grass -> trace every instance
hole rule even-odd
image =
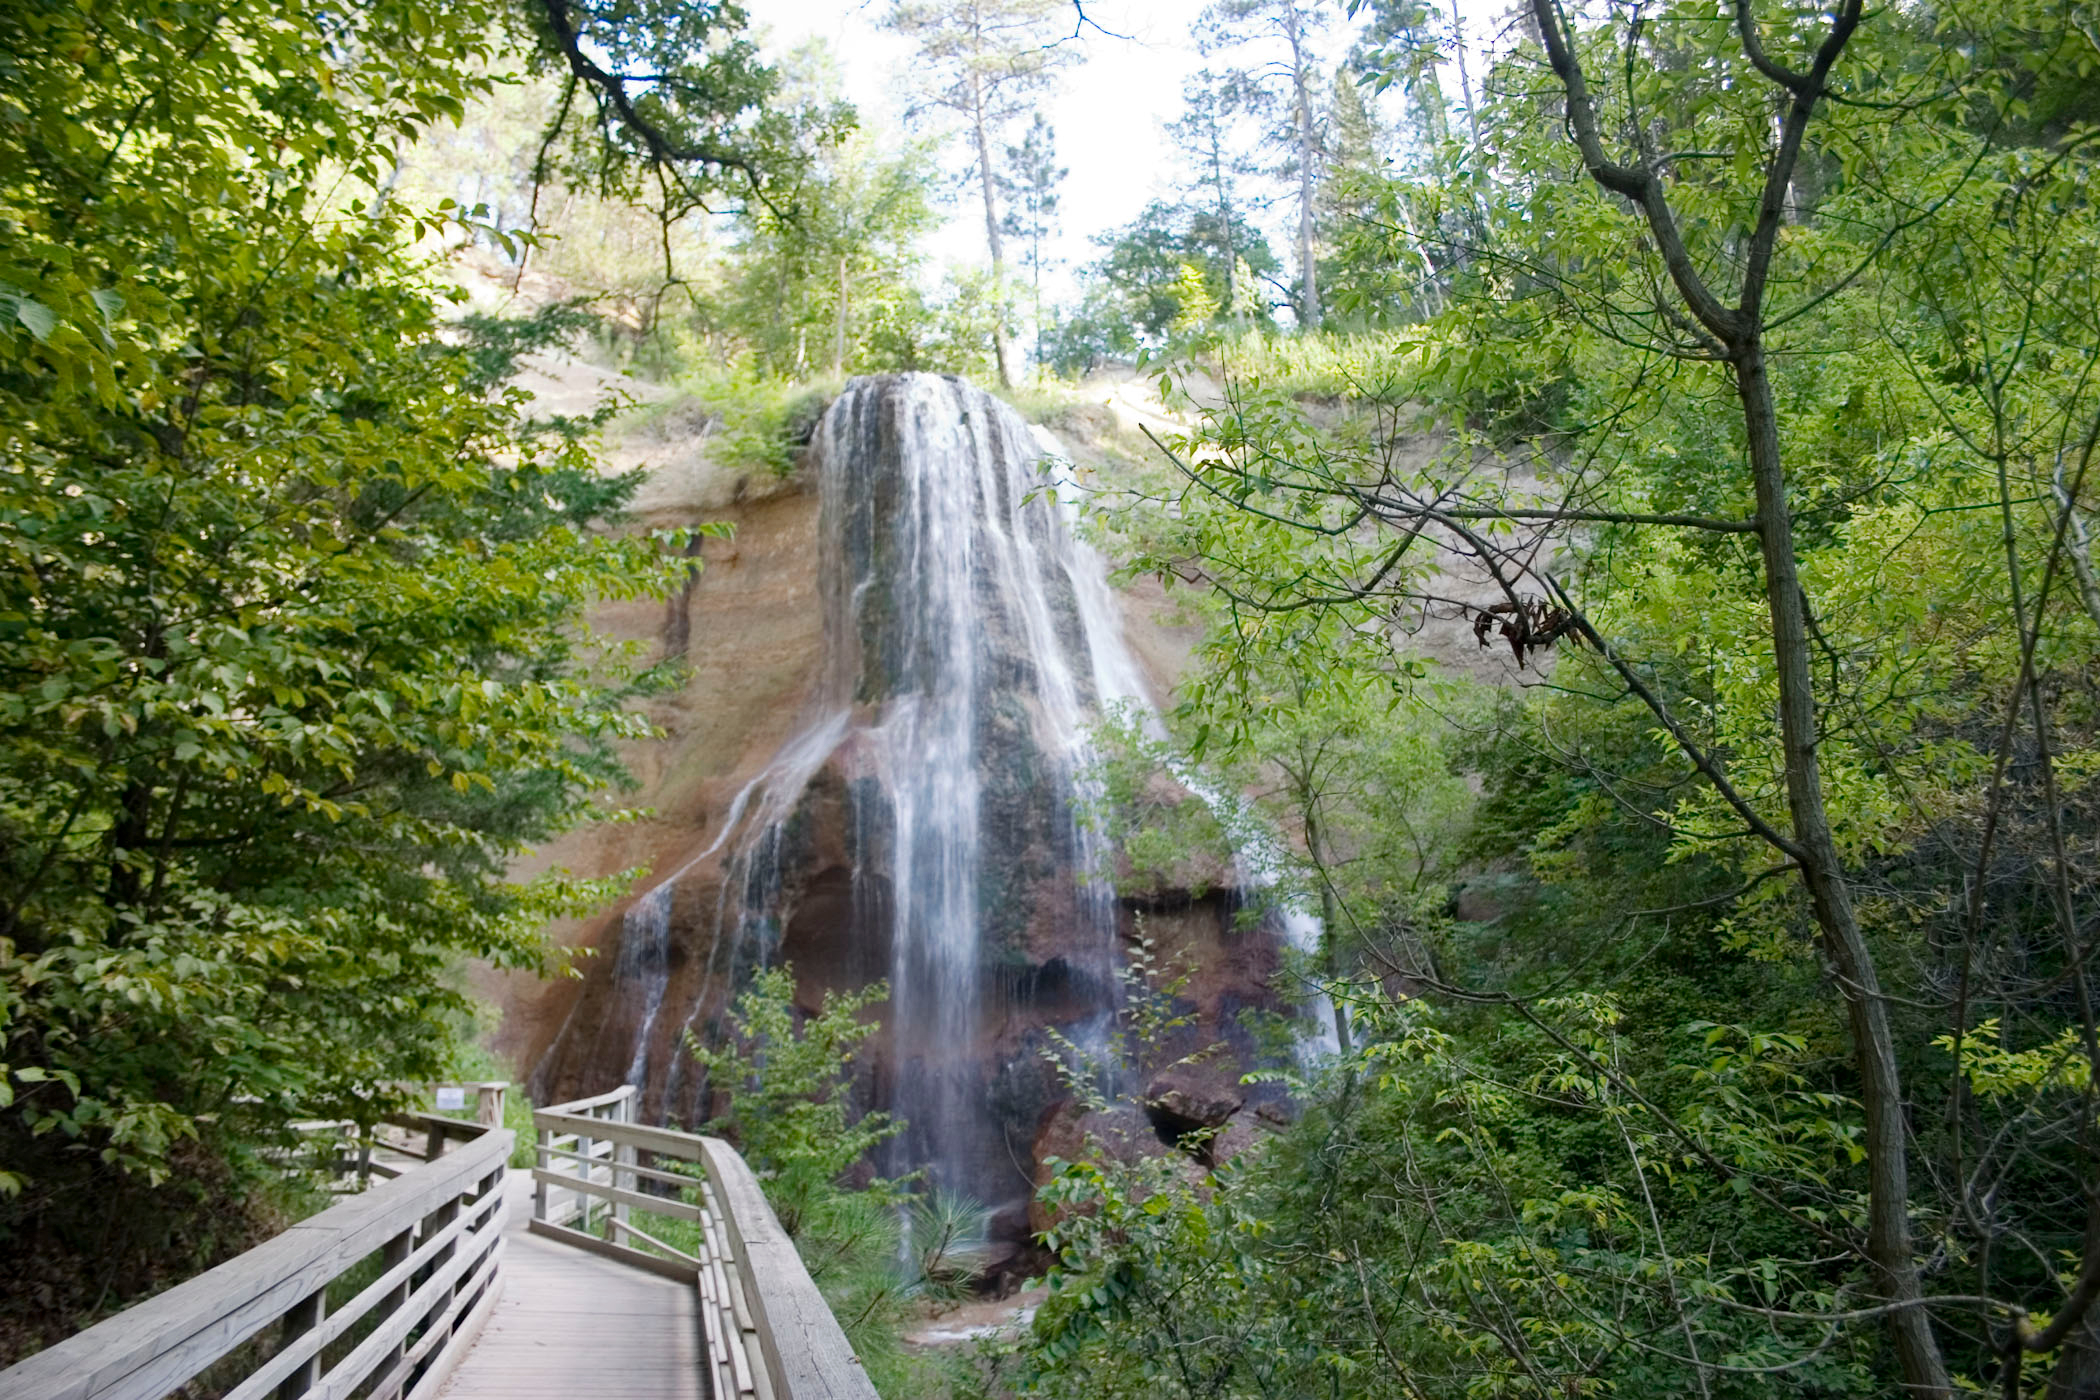
[[[743,365],[709,366],[689,370],[673,382],[671,394],[628,411],[619,422],[628,433],[642,438],[669,441],[709,430],[711,458],[724,467],[762,471],[779,478],[789,475],[823,411],[842,386],[832,379],[793,381],[761,376]]]
[[[1224,341],[1195,359],[1210,373],[1221,369],[1234,378],[1253,378],[1278,391],[1322,399],[1354,398],[1375,390],[1374,396],[1387,397],[1416,373],[1425,348],[1424,332],[1417,330],[1283,336],[1250,331]]]

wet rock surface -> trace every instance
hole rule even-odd
[[[733,996],[758,966],[793,963],[801,1006],[886,978],[893,988],[858,1087],[865,1105],[901,1113],[912,1125],[880,1166],[892,1174],[919,1168],[990,1207],[1000,1240],[1024,1239],[1045,1155],[1075,1156],[1090,1133],[1117,1151],[1156,1153],[1192,1126],[1230,1137],[1265,1099],[1236,1085],[1253,1052],[1238,1013],[1275,1008],[1276,935],[1235,925],[1235,896],[1224,880],[1118,900],[1089,876],[1112,860],[1073,816],[1084,767],[1084,731],[1103,699],[1145,699],[1143,672],[1120,638],[1125,601],[1108,594],[1099,562],[1075,544],[1039,469],[1045,447],[1011,411],[957,380],[892,375],[853,383],[817,428],[801,492],[732,508],[751,528],[706,546],[709,565],[664,621],[661,637],[691,659],[696,680],[666,724],[675,737],[644,764],[658,819],[619,828],[584,869],[650,868],[640,896],[580,937],[597,946],[581,977],[541,995],[504,1032],[531,1063],[542,1102],[640,1082],[645,1119],[695,1125],[712,1114],[714,1094],[690,1069],[682,1038],[720,1039]],[[1191,1021],[1170,1054],[1224,1046],[1194,1071],[1126,1087],[1162,1103],[1152,1114],[1133,1106],[1087,1123],[1044,1057],[1052,1029],[1081,1042],[1100,1033],[1118,999],[1121,949],[1140,934],[1192,973],[1181,1008]]]
[[[1155,1127],[1162,1137],[1177,1142],[1186,1134],[1223,1127],[1246,1103],[1246,1095],[1238,1081],[1238,1067],[1233,1061],[1213,1058],[1199,1063],[1177,1065],[1154,1077],[1145,1090],[1145,1107]]]

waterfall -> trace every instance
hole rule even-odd
[[[1097,655],[1125,656],[1112,611],[1081,606],[1078,595],[1090,585],[1106,589],[1100,565],[1072,536],[1039,438],[1012,409],[956,380],[917,375],[855,382],[826,416],[815,445],[823,504],[823,563],[833,703],[866,707],[859,762],[868,776],[861,817],[886,831],[891,998],[892,1107],[909,1124],[901,1165],[925,1166],[951,1186],[967,1187],[987,1117],[966,1050],[983,1040],[996,982],[987,966],[1014,933],[1012,911],[986,907],[1020,893],[1006,878],[1037,822],[1068,873],[1078,871],[1079,944],[1099,973],[1113,965],[1114,900],[1088,882],[1096,852],[1074,809],[1099,700]],[[859,882],[869,880],[869,851],[862,851]]]
[[[562,1033],[594,1065],[623,1065],[655,1116],[694,1125],[707,1117],[712,1096],[677,1043],[684,1033],[719,1040],[733,999],[758,968],[793,960],[803,993],[890,981],[865,1092],[908,1124],[880,1166],[889,1175],[923,1170],[929,1183],[1025,1213],[1035,1124],[1063,1094],[1041,1055],[1051,1026],[1084,1043],[1099,1036],[1121,1000],[1116,939],[1120,913],[1099,835],[1082,818],[1091,770],[1090,729],[1112,704],[1152,713],[1101,558],[1079,537],[1072,467],[1054,439],[987,394],[951,377],[911,374],[855,379],[829,408],[813,439],[824,657],[791,736],[730,802],[710,845],[664,877],[627,913],[609,991]],[[1272,838],[1242,850],[1245,883],[1264,884]]]
[[[1070,573],[1089,645],[1096,692],[1103,706],[1120,705],[1138,717],[1151,737],[1163,739],[1166,732],[1146,693],[1141,672],[1123,641],[1104,561],[1083,541],[1073,546],[1077,567]],[[1214,811],[1225,825],[1236,856],[1237,874],[1243,888],[1266,890],[1280,882],[1288,862],[1276,832],[1206,780],[1192,765],[1169,761],[1173,777]],[[1295,900],[1285,900],[1277,908],[1278,925],[1287,945],[1309,957],[1318,953],[1324,932],[1320,920]],[[1313,990],[1307,998],[1313,1031],[1299,1047],[1310,1058],[1338,1050],[1332,1005],[1323,991]],[[1078,502],[1069,477],[1070,465],[1052,434],[1038,429],[1041,444],[1058,483],[1069,527],[1076,524]]]
[[[624,915],[617,978],[631,978],[643,984],[643,1014],[635,1040],[635,1052],[625,1074],[625,1083],[640,1085],[645,1078],[652,1033],[668,987],[672,883],[666,883],[636,902]]]
[[[1139,671],[1125,648],[1102,560],[1075,537],[1062,451],[1005,405],[957,379],[916,373],[853,380],[825,415],[811,448],[821,499],[819,582],[825,613],[825,664],[800,728],[762,772],[734,797],[715,841],[642,901],[653,908],[688,869],[726,851],[706,959],[732,987],[782,954],[787,899],[782,882],[813,781],[826,768],[843,778],[850,799],[851,939],[886,951],[887,1105],[909,1125],[886,1166],[897,1171],[925,1168],[936,1183],[984,1195],[984,1178],[1011,1173],[1010,1150],[988,1125],[980,1048],[996,1030],[1005,983],[1026,964],[1031,922],[1054,916],[1061,955],[1106,1009],[1114,995],[1116,899],[1095,874],[1103,854],[1077,811],[1089,758],[1087,735],[1104,701],[1143,701]],[[694,1005],[684,1028],[706,1034],[718,1027],[723,997]],[[665,1098],[677,1108],[695,1091],[680,1056]]]

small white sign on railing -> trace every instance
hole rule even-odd
[[[440,1112],[465,1110],[466,1105],[466,1091],[464,1087],[456,1086],[444,1086],[435,1088],[435,1109]]]

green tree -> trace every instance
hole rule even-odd
[[[859,130],[845,139],[814,150],[794,186],[780,190],[770,205],[749,205],[737,219],[737,244],[724,270],[719,314],[723,329],[772,373],[795,378],[810,373],[813,342],[834,376],[843,376],[850,367],[894,368],[881,347],[898,318],[919,315],[915,289],[922,265],[917,241],[938,222],[931,188],[935,173],[932,152],[919,143],[897,143]],[[786,96],[806,108],[821,109],[838,101],[835,62],[827,50],[812,45],[788,57]]]
[[[1947,1395],[1967,1385],[2075,1396],[2091,1385],[2100,1234],[2090,1081],[2100,1054],[2079,908],[2090,896],[2087,685],[2095,617],[2074,586],[2097,428],[2092,270],[2090,45],[2067,15],[2011,5],[1984,15],[1735,13],[1722,23],[1619,7],[1577,19],[1540,4],[1533,43],[1497,67],[1476,110],[1489,168],[1448,191],[1474,204],[1444,313],[1406,338],[1330,347],[1345,411],[1307,410],[1296,360],[1277,353],[1209,400],[1141,568],[1175,568],[1234,600],[1198,683],[1245,702],[1234,659],[1290,614],[1332,610],[1357,638],[1454,623],[1548,679],[1496,742],[1566,762],[1521,767],[1547,790],[1521,812],[1530,869],[1616,902],[1644,823],[1687,887],[1586,932],[1452,933],[1421,978],[1397,949],[1385,957],[1435,1016],[1471,1008],[1526,1059],[1465,1074],[1479,1085],[1553,1092],[1588,1148],[1546,1151],[1546,1119],[1502,1118],[1522,1156],[1496,1169],[1509,1221],[1554,1220],[1557,1234],[1495,1255],[1454,1246],[1416,1254],[1423,1267],[1483,1266],[1472,1281],[1501,1308],[1453,1330],[1443,1370],[1541,1390],[1596,1373],[1595,1355],[1538,1366],[1538,1337],[1607,1336],[1612,1303],[1558,1282],[1573,1234],[1566,1203],[1608,1190],[1616,1201],[1584,1230],[1615,1243],[1569,1278],[1654,1279],[1655,1325],[1677,1332],[1656,1390],[1775,1386],[1796,1362],[1742,1352],[1741,1308],[1762,1308],[1803,1368],[1818,1332],[1848,1351],[1843,1388]],[[1686,1271],[1701,1206],[1675,1192],[1755,1202],[1731,1269]],[[1685,995],[1625,1005],[1634,955],[1692,961]],[[1705,1070],[1674,1039],[1715,1037]],[[2016,1024],[2020,1066],[2001,1058],[2000,1024]]]
[[[1324,175],[1325,136],[1320,119],[1321,64],[1316,45],[1330,18],[1324,0],[1215,0],[1195,22],[1199,45],[1206,54],[1234,52],[1244,61],[1226,77],[1242,95],[1241,106],[1266,125],[1265,143],[1277,156],[1274,173],[1294,187],[1299,279],[1294,299],[1300,327],[1317,330],[1322,320],[1317,253],[1317,192]]]
[[[1258,172],[1255,165],[1239,148],[1238,122],[1244,114],[1247,96],[1244,84],[1206,69],[1184,83],[1182,114],[1166,126],[1189,172],[1186,184],[1191,204],[1205,209],[1214,241],[1216,263],[1225,273],[1222,308],[1229,318],[1244,325],[1255,290],[1239,285],[1237,274],[1243,239],[1252,235],[1246,228],[1246,205],[1238,182]]]
[[[1184,268],[1200,273],[1203,300],[1210,306],[1200,333],[1210,334],[1209,321],[1225,315],[1227,288],[1238,287],[1243,310],[1233,323],[1258,327],[1270,324],[1265,305],[1258,314],[1248,308],[1248,286],[1256,280],[1280,276],[1280,265],[1257,229],[1242,221],[1223,228],[1211,208],[1154,201],[1127,227],[1096,236],[1103,255],[1086,271],[1081,316],[1072,323],[1097,335],[1102,349],[1093,353],[1122,355],[1167,344],[1190,302]],[[1221,250],[1237,245],[1237,256],[1228,260]]]
[[[673,561],[649,539],[604,531],[634,483],[600,474],[587,448],[590,421],[541,421],[507,380],[516,355],[580,329],[566,309],[523,324],[456,320],[418,241],[464,230],[457,206],[426,210],[383,196],[395,152],[493,88],[520,15],[505,4],[268,3],[223,10],[138,0],[113,6],[15,5],[0,17],[0,810],[0,1231],[12,1260],[76,1250],[151,1182],[225,1183],[220,1161],[301,1117],[374,1119],[400,1084],[441,1075],[468,1006],[451,973],[465,959],[539,968],[549,919],[598,907],[609,888],[556,874],[520,883],[507,874],[526,847],[591,814],[591,798],[620,777],[614,746],[648,728],[624,702],[646,678],[632,658],[577,625],[587,604],[669,588]],[[89,1295],[34,1305],[39,1328],[59,1327]]]
[[[1420,0],[1369,0],[1365,22],[1347,64],[1355,80],[1378,94],[1399,93],[1403,107],[1396,152],[1399,167],[1382,186],[1362,172],[1342,176],[1337,194],[1355,208],[1351,223],[1335,235],[1341,275],[1360,282],[1376,282],[1381,275],[1414,281],[1413,302],[1432,312],[1442,306],[1455,271],[1484,234],[1479,112],[1473,96],[1460,11],[1454,6],[1449,16]],[[1449,101],[1440,72],[1448,57],[1456,60],[1470,140],[1454,138]]]
[[[1374,107],[1374,99],[1355,71],[1344,65],[1333,78],[1326,124],[1329,149],[1325,176],[1318,193],[1318,242],[1327,252],[1322,274],[1328,305],[1356,326],[1384,326],[1419,315],[1424,307],[1428,265],[1421,255],[1425,241],[1417,229],[1419,200],[1393,163],[1393,136]]]
[[[696,5],[633,0],[593,4],[570,0],[513,0],[512,25],[522,22],[534,74],[559,76],[560,92],[542,135],[532,174],[535,184],[555,180],[651,210],[664,226],[741,199],[767,202],[774,188],[792,184],[807,153],[841,137],[855,122],[851,108],[839,103],[813,110],[777,101],[781,74],[760,60],[756,44],[745,35],[749,13],[731,0]]]
[[[921,109],[944,112],[957,126],[968,147],[967,168],[982,198],[986,244],[994,280],[1004,280],[1006,269],[1004,234],[999,210],[1000,168],[994,156],[995,144],[1008,125],[1054,82],[1058,69],[1075,60],[1077,52],[1060,44],[1060,27],[1069,12],[1061,0],[896,0],[886,23],[918,45],[920,62],[915,71]],[[992,327],[995,362],[1001,386],[1013,386],[1008,332],[1003,320]]]
[[[1038,112],[1020,144],[1005,147],[1005,171],[999,178],[1000,191],[1008,207],[1002,219],[1002,232],[1022,243],[1021,263],[1030,275],[1036,361],[1039,369],[1043,359],[1042,273],[1053,262],[1044,245],[1055,236],[1058,226],[1059,200],[1057,189],[1069,170],[1056,164],[1055,133]]]
[[[726,1112],[706,1125],[704,1130],[728,1135],[764,1180],[768,1198],[791,1237],[820,1234],[842,1208],[846,1175],[882,1144],[902,1132],[904,1125],[885,1113],[852,1114],[852,1074],[862,1046],[881,1026],[862,1013],[888,999],[887,984],[877,982],[850,995],[826,993],[820,1011],[805,1017],[796,1010],[793,970],[785,966],[758,972],[730,1015],[732,1038],[714,1050],[688,1032],[687,1051],[706,1074],[710,1091],[726,1100]],[[867,1189],[894,1202],[898,1183],[878,1181]]]
[[[730,1017],[731,1040],[711,1051],[689,1032],[685,1042],[724,1113],[705,1127],[735,1141],[873,1381],[887,1394],[939,1394],[937,1371],[899,1345],[913,1296],[953,1297],[969,1282],[968,1254],[983,1236],[983,1211],[953,1196],[910,1195],[906,1182],[865,1176],[869,1158],[906,1126],[886,1113],[853,1114],[855,1070],[862,1046],[881,1028],[867,1013],[887,999],[887,985],[878,982],[851,994],[827,993],[814,1014],[799,1009],[792,967],[760,970],[739,996]]]

